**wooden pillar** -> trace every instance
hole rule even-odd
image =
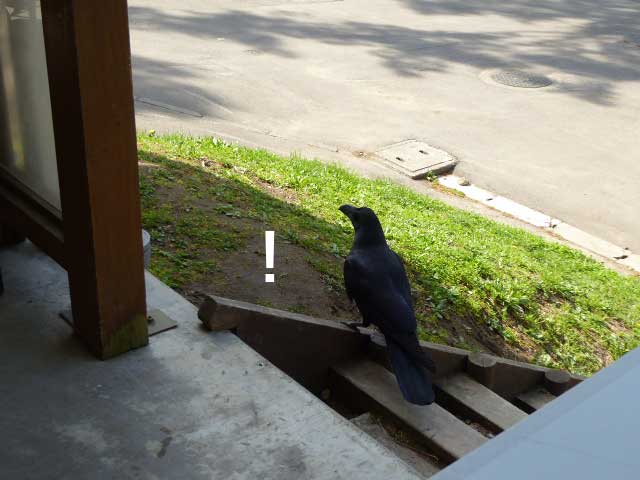
[[[126,0],[93,1],[79,0],[41,0],[61,196],[64,243],[64,264],[69,276],[74,329],[95,355],[105,359],[148,343],[136,143],[127,8]]]

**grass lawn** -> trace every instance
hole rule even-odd
[[[455,208],[388,181],[365,179],[341,167],[295,157],[290,158],[227,144],[212,138],[142,135],[138,136],[144,226],[152,235],[154,252],[151,270],[165,282],[196,300],[200,292],[211,292],[324,317],[353,319],[357,314],[343,296],[342,263],[350,248],[353,234],[349,221],[337,209],[342,204],[367,205],[378,213],[391,247],[404,258],[411,279],[422,339],[469,348],[489,350],[501,355],[586,374],[593,373],[640,344],[640,277],[624,277],[577,251],[522,231]],[[266,229],[276,230],[276,286],[264,285],[264,233]]]

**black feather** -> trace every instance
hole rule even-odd
[[[435,396],[431,380],[424,372],[405,352],[401,347],[391,340],[387,340],[387,346],[390,363],[394,371],[401,391],[404,397],[408,402],[419,405],[427,405],[434,402]]]
[[[361,208],[345,205],[340,208],[351,220],[355,230],[355,240],[351,251],[344,264],[344,276],[347,295],[356,302],[365,326],[371,323],[377,326],[384,335],[387,341],[389,357],[401,390],[407,401],[421,405],[425,405],[434,402],[434,394],[430,375],[425,368],[435,373],[435,365],[429,355],[420,348],[417,333],[417,324],[413,307],[410,284],[401,258],[388,246],[380,223],[374,212],[366,207]]]

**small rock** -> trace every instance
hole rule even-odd
[[[463,177],[463,178],[460,179],[458,183],[459,183],[460,186],[470,186],[471,184],[471,183],[468,179]]]

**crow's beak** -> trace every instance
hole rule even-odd
[[[346,204],[339,207],[339,210],[348,217],[350,218],[352,211],[356,209],[357,208],[351,205]]]

